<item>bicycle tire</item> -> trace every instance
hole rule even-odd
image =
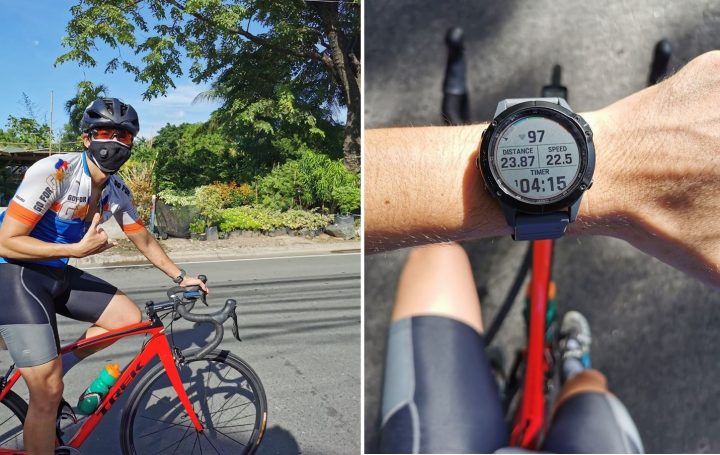
[[[121,437],[123,453],[144,455],[151,452],[146,448],[152,448],[152,453],[164,453],[168,450],[183,454],[202,453],[233,453],[252,454],[257,448],[265,431],[267,416],[267,404],[264,389],[256,373],[246,362],[229,352],[216,350],[201,358],[187,357],[184,365],[178,368],[190,400],[205,429],[200,433],[195,431],[189,418],[172,387],[161,363],[153,367],[140,381],[133,391],[123,413],[121,427],[124,431]],[[218,446],[224,448],[232,444],[235,449],[219,451]],[[213,378],[219,378],[216,387],[212,386]],[[234,416],[223,414],[236,409]],[[213,406],[219,406],[218,410],[208,410]],[[231,425],[219,426],[219,423]]]
[[[23,449],[23,441],[22,436],[24,421],[27,413],[28,405],[19,395],[12,391],[9,391],[0,403],[3,405],[0,408],[0,448],[5,449]]]

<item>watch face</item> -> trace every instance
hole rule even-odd
[[[490,169],[499,186],[514,198],[527,203],[540,205],[554,202],[566,196],[578,179],[581,165],[581,154],[575,138],[565,127],[555,120],[536,114],[516,119],[495,134],[489,152]]]

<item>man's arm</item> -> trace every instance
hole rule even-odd
[[[365,131],[364,167],[365,179],[365,223],[366,245],[369,252],[436,242],[460,240],[512,234],[512,230],[507,224],[498,203],[485,191],[481,175],[475,164],[482,132],[488,125],[480,124],[470,126],[394,128]],[[602,113],[582,114],[592,128],[597,150],[607,150],[609,133]],[[578,218],[584,230],[588,230],[599,221],[598,212],[602,207],[590,202],[595,187],[585,195]],[[604,167],[598,164],[594,181],[603,180]],[[592,204],[593,214],[589,213]]]
[[[593,186],[584,196],[577,221],[569,226],[570,233],[609,235],[624,239],[640,249],[704,281],[720,287],[720,116],[716,113],[720,100],[720,52],[711,52],[697,58],[668,80],[630,96],[599,111],[582,114],[591,126],[596,150],[596,167]],[[498,205],[484,190],[480,175],[473,162],[484,125],[457,127],[405,128],[366,131],[364,152],[365,230],[368,252],[445,240],[454,240],[510,234]]]
[[[130,232],[126,232],[127,237],[131,240],[142,254],[155,266],[162,271],[169,277],[173,279],[180,275],[180,268],[169,258],[160,245],[150,233],[145,229],[140,229]],[[208,289],[202,281],[194,277],[186,276],[179,286],[185,286],[198,285],[207,293]]]

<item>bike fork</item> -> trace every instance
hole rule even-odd
[[[165,370],[172,385],[179,399],[186,411],[197,432],[202,432],[204,429],[191,404],[181,380],[178,369],[169,344],[165,337],[160,337],[159,339],[162,346],[159,350],[159,357],[164,366]]]

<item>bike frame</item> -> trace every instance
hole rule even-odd
[[[551,347],[547,345],[545,336],[548,298],[548,293],[551,277],[553,240],[533,241],[532,273],[530,287],[530,306],[528,322],[528,334],[527,349],[525,353],[526,367],[520,400],[520,404],[513,424],[510,441],[512,446],[519,446],[533,450],[537,450],[541,437],[546,426],[545,380],[546,374],[550,369],[550,364],[546,353]]]
[[[116,341],[126,337],[147,334],[151,336],[144,348],[130,363],[103,399],[97,410],[90,415],[70,441],[65,445],[75,448],[79,448],[118,399],[128,388],[133,381],[155,356],[159,358],[178,397],[198,433],[203,431],[203,427],[191,405],[181,380],[170,345],[165,335],[165,327],[158,318],[154,316],[153,320],[143,322],[118,329],[99,335],[81,340],[61,348],[61,355],[70,352],[110,341]],[[19,371],[15,371],[0,392],[1,401],[21,376]],[[0,454],[22,454],[26,451],[9,450],[0,448]]]

